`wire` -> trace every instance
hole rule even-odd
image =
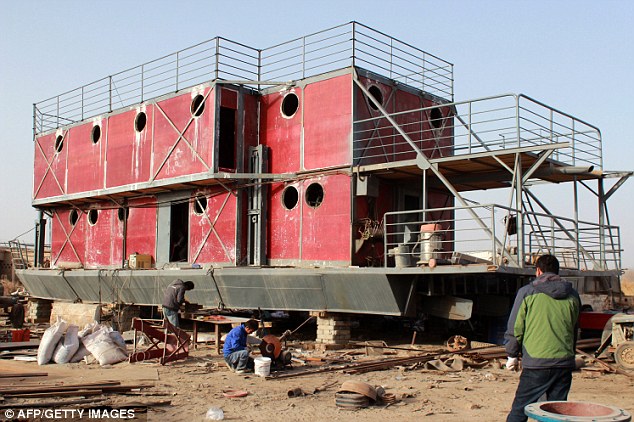
[[[19,235],[14,237],[13,240],[16,240],[21,237],[35,230],[35,227],[32,227],[32,228],[25,232]]]

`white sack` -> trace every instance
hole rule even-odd
[[[55,363],[61,364],[68,363],[78,350],[79,346],[79,339],[78,335],[79,327],[75,325],[69,325],[64,336],[63,336],[61,341],[59,341],[53,354],[52,359]]]
[[[57,322],[45,330],[38,348],[37,357],[37,361],[39,365],[47,364],[50,360],[56,348],[57,344],[66,330],[68,324],[63,320],[58,320]]]

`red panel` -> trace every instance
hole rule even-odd
[[[198,216],[194,211],[194,203],[190,208],[190,248],[189,255],[193,262],[235,263],[236,259],[236,214],[237,200],[236,196],[223,190],[210,193],[210,190],[198,192],[198,194],[204,194],[207,198],[207,208],[204,214]]]
[[[134,109],[113,116],[108,119],[107,143],[106,158],[107,162],[106,175],[106,187],[110,188],[149,180],[150,172],[152,135],[153,129],[153,105],[146,105],[138,110]],[[135,121],[138,111],[145,111],[147,119],[147,123],[143,132],[135,132]]]
[[[238,106],[237,104],[238,92],[232,89],[222,88],[221,97],[221,106],[237,110]]]
[[[299,88],[294,88],[289,91],[294,93],[298,96],[300,105],[298,110],[293,116],[288,118],[283,116],[281,112],[282,101],[287,91],[282,91],[264,96],[261,100],[261,143],[270,147],[270,172],[277,173],[295,172],[300,170],[300,148],[302,93]]]
[[[75,226],[71,226],[69,218],[70,210],[60,210],[53,213],[54,217],[52,221],[51,248],[51,264],[54,266],[64,263],[76,263],[83,264],[85,253],[85,231],[88,224],[86,214],[79,211],[79,217]]]
[[[302,239],[302,260],[307,261],[344,261],[350,264],[350,190],[351,180],[349,175],[333,175],[302,181],[303,188],[301,197],[303,214]],[[306,201],[306,191],[312,183],[320,184],[323,188],[323,201],[319,206],[314,208],[308,205]]]
[[[213,151],[214,119],[213,94],[208,87],[203,90],[196,90],[174,97],[166,99],[156,104],[154,115],[154,161],[153,172],[158,180],[205,172],[213,168],[212,155]],[[192,100],[198,95],[207,96],[203,112],[199,117],[193,118],[191,111]],[[183,131],[183,139],[179,136]]]
[[[36,139],[35,143],[34,160],[34,173],[33,198],[38,199],[53,197],[65,194],[66,184],[66,169],[68,145],[67,133],[61,130],[54,133],[42,136]],[[56,139],[58,135],[64,136],[63,146],[60,152],[56,154],[55,147]]]
[[[299,203],[293,208],[289,210],[284,207],[282,203],[283,191],[288,186],[292,186],[299,190],[299,197],[301,201],[301,186],[297,183],[292,183],[287,185],[280,183],[271,185],[270,195],[268,229],[269,259],[274,260],[282,259],[285,260],[299,260],[299,249],[301,206]]]
[[[68,144],[68,194],[97,190],[103,187],[103,168],[106,142],[103,134],[107,134],[107,119],[103,119],[98,121],[86,123],[72,128],[69,131],[70,138]],[[92,131],[96,124],[100,126],[101,134],[100,139],[95,144],[92,140]]]
[[[315,169],[339,165],[349,165],[351,161],[351,141],[352,103],[351,74],[341,76],[307,85],[304,92],[304,169]]]
[[[113,218],[117,220],[116,210],[108,209],[97,209],[97,222],[93,225],[89,224],[85,225],[85,268],[95,268],[101,266],[113,265],[112,252],[114,245],[113,238],[122,231],[112,223]],[[121,264],[120,260],[115,264]]]
[[[151,255],[155,261],[157,222],[156,198],[139,198],[129,201],[129,212],[127,224],[127,233],[126,256],[135,253]]]

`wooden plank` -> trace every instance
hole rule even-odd
[[[48,372],[0,372],[0,379],[3,378],[26,377],[48,376]]]
[[[4,397],[9,398],[25,398],[23,399],[32,398],[60,397],[69,396],[86,396],[99,395],[104,393],[101,389],[92,389],[88,390],[84,389],[80,389],[78,390],[69,391],[51,392],[32,393],[20,394],[5,394]]]
[[[103,382],[61,385],[46,385],[34,386],[18,388],[14,386],[7,388],[0,388],[0,394],[4,394],[9,393],[9,394],[28,393],[49,392],[58,391],[70,391],[80,389],[93,389],[106,388],[112,386],[118,386],[122,383],[118,381],[102,381]]]
[[[25,349],[37,349],[40,344],[40,340],[33,340],[26,342],[16,342],[0,343],[0,351],[10,350]]]

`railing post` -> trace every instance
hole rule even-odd
[[[109,81],[109,112],[112,112],[112,76],[110,76],[108,77]]]
[[[84,86],[82,86],[81,89],[81,119],[83,122],[84,118]]]
[[[142,64],[141,67],[141,89],[140,102],[143,102],[144,100],[144,64]]]
[[[213,79],[217,80],[219,76],[219,54],[220,42],[220,38],[218,37],[216,37],[216,47],[215,58],[216,56],[215,65],[215,78]]]
[[[306,56],[306,36],[302,37],[302,79],[305,78],[305,74]]]
[[[37,104],[35,103],[33,103],[33,141],[35,141],[37,132]]]
[[[59,128],[59,120],[60,98],[58,95],[56,98],[56,127]]]
[[[353,21],[352,24],[352,64],[353,68],[355,66],[356,50],[356,22]]]
[[[179,90],[179,52],[176,52],[176,66],[175,85],[175,92],[178,92]]]

